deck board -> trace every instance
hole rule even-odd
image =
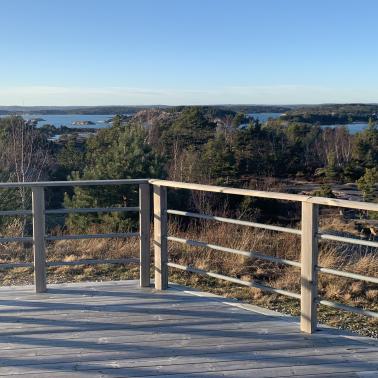
[[[46,294],[34,294],[31,287],[0,288],[0,376],[51,377],[140,377],[154,376],[178,378],[191,377],[326,377],[367,378],[378,377],[378,341],[360,337],[326,327],[314,335],[301,334],[296,319],[279,315],[270,311],[209,295],[202,295],[173,284],[167,292],[158,292],[149,288],[140,289],[135,281],[114,282],[51,285]]]

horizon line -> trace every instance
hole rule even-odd
[[[178,107],[185,106],[189,107],[204,106],[202,107],[209,106],[310,106],[333,105],[378,105],[378,102],[321,102],[319,103],[252,103],[216,103],[212,104],[208,103],[200,104],[177,104],[173,105],[169,104],[136,104],[132,105],[122,104],[114,104],[78,105],[15,105],[0,105],[0,108],[38,108],[81,108],[104,107],[173,107]]]

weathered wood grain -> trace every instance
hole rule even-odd
[[[219,297],[197,293],[193,295],[185,288],[173,285],[169,290],[163,292],[148,288],[139,288],[139,281],[52,285],[49,292],[33,295],[27,287],[0,290],[0,377],[18,375],[22,377],[146,377],[153,376],[177,378],[190,377],[284,377],[288,376],[305,377],[338,377],[355,378],[362,372],[371,372],[365,377],[373,377],[378,371],[378,341],[361,337],[354,337],[337,330],[326,328],[314,335],[302,334],[298,329],[298,322],[289,317],[280,316],[258,308],[254,311],[242,308],[237,302]]]
[[[168,257],[167,232],[167,191],[166,187],[154,186],[153,192],[154,214],[154,247],[155,269],[155,288],[159,290],[165,290],[168,286],[168,269],[167,265]]]

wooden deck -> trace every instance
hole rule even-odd
[[[165,292],[157,292],[150,288],[140,289],[135,281],[116,282],[51,285],[46,294],[34,294],[31,287],[0,288],[0,376],[20,375],[26,377],[146,377],[150,376],[169,377],[330,377],[378,377],[378,342],[370,339],[348,335],[332,329],[324,329],[315,335],[300,334],[297,321],[257,307],[240,305],[212,295],[205,296],[175,285]]]

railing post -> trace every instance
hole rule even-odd
[[[32,203],[33,225],[33,243],[34,265],[35,286],[35,290],[38,294],[46,291],[46,267],[45,244],[45,208],[44,187],[32,187]]]
[[[301,310],[300,327],[301,331],[308,333],[312,333],[316,331],[317,323],[317,307],[316,303],[317,291],[317,273],[316,269],[318,257],[318,242],[317,238],[318,226],[318,216],[319,210],[318,205],[312,204],[313,203],[302,202],[302,226],[301,249]]]
[[[139,184],[139,209],[140,239],[140,287],[150,287],[150,265],[151,261],[150,250],[150,185],[146,183],[147,184]]]
[[[168,265],[167,267],[168,257],[167,232],[167,188],[159,185],[154,185],[153,188],[154,218],[154,248],[155,270],[155,288],[158,290],[165,290],[168,286]]]

